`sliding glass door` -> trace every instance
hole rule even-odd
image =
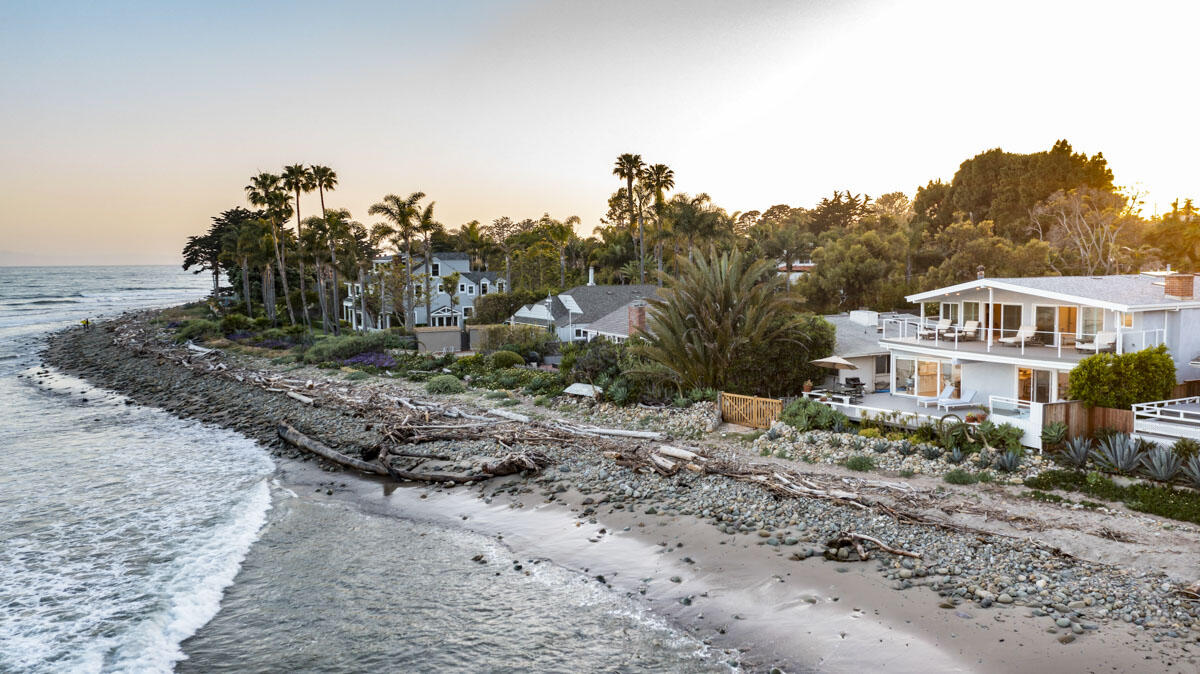
[[[1018,368],[1018,383],[1017,388],[1019,401],[1046,403],[1051,402],[1051,380],[1054,375],[1054,371],[1026,368]]]

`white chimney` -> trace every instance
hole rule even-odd
[[[587,286],[595,286],[594,277],[594,266],[589,266],[589,274]]]

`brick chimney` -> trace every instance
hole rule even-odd
[[[628,308],[628,333],[630,337],[640,333],[644,333],[646,329],[646,305],[644,301],[638,300],[630,304]]]
[[[1165,289],[1165,295],[1170,298],[1185,300],[1189,300],[1193,299],[1194,274],[1187,274],[1178,273],[1165,277],[1164,281]]]

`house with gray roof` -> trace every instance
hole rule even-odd
[[[846,313],[822,316],[835,327],[836,341],[833,354],[854,364],[856,369],[832,370],[829,375],[843,384],[849,379],[856,379],[863,383],[867,391],[886,390],[890,387],[891,356],[887,348],[880,343],[884,322],[903,318],[916,319],[917,315],[891,312],[880,312],[864,310],[857,310]]]
[[[497,272],[472,270],[468,253],[450,251],[431,253],[429,275],[426,279],[424,255],[413,254],[412,265],[418,305],[414,308],[414,319],[417,326],[449,327],[462,326],[473,313],[475,299],[491,292],[504,292],[504,276]],[[348,281],[343,307],[343,317],[357,329],[362,323],[360,295],[362,290],[358,283]],[[376,329],[390,327],[392,308],[391,298],[385,298],[384,315],[368,318],[367,323]],[[404,257],[387,255],[374,259],[372,277],[376,277],[383,266],[394,264],[404,265]],[[430,292],[430,313],[426,315],[423,292],[427,282]],[[456,288],[447,288],[446,277],[455,273],[460,274]]]
[[[556,331],[561,341],[587,341],[601,334],[597,329],[598,325],[608,331],[603,334],[612,337],[628,337],[628,320],[630,305],[655,296],[659,289],[653,285],[589,285],[575,287],[558,295],[548,296],[545,300],[525,306],[514,313],[509,322],[514,325],[535,325]],[[625,333],[620,335],[619,317],[625,311],[626,320]]]

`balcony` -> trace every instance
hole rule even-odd
[[[959,357],[980,356],[979,360],[1006,362],[1011,361],[1039,361],[1071,366],[1097,351],[1076,349],[1076,344],[1092,343],[1097,336],[1093,334],[1076,335],[1068,332],[987,328],[965,331],[961,325],[939,330],[937,321],[932,319],[887,319],[882,323],[881,343],[909,346],[925,350],[942,350]],[[1134,351],[1162,344],[1166,334],[1163,329],[1142,330],[1122,329],[1107,334],[1115,334],[1115,340],[1101,351],[1115,352]]]

